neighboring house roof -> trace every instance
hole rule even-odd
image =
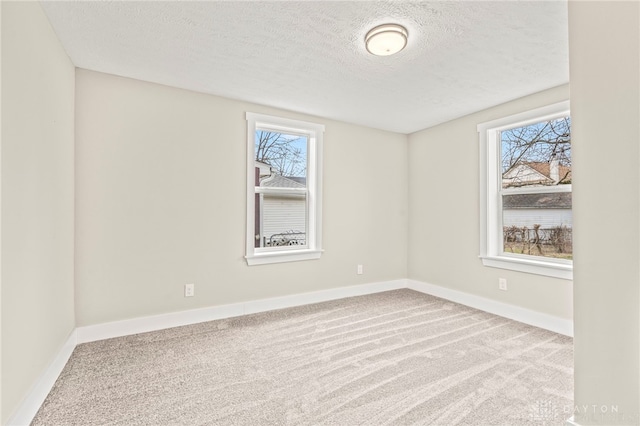
[[[572,196],[571,192],[561,192],[559,193],[527,194],[514,194],[503,197],[503,209],[507,210],[516,209],[572,209]]]
[[[503,174],[503,187],[515,187],[529,185],[545,185],[564,184],[571,183],[571,168],[566,166],[560,165],[556,163],[557,170],[557,177],[558,181],[552,176],[554,171],[553,166],[550,162],[527,162],[517,164]]]
[[[292,177],[285,177],[278,174],[274,173],[266,178],[260,180],[260,186],[265,187],[293,188],[303,188],[306,186],[306,178]],[[305,183],[301,183],[296,180],[303,179]]]
[[[260,186],[265,187],[295,188],[302,188],[306,187],[306,177],[286,177],[275,172],[269,164],[255,160],[255,167],[259,169],[260,182]]]
[[[303,185],[304,186],[306,186],[306,177],[286,177],[289,179],[299,183]]]
[[[532,168],[549,179],[552,179],[551,174],[551,167],[550,163],[546,162],[529,162],[524,164]],[[560,182],[571,182],[571,168],[563,165],[558,165],[558,173]]]

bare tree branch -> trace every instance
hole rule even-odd
[[[255,159],[263,163],[270,165],[275,172],[286,177],[306,177],[307,160],[306,145],[306,138],[302,136],[258,130],[256,133],[255,150]]]
[[[503,177],[509,176],[509,182],[507,186],[521,186],[541,183],[531,177],[543,168],[539,165],[548,164],[547,173],[549,173],[552,167],[557,171],[559,180],[549,181],[545,184],[563,184],[570,183],[571,165],[571,134],[570,129],[571,125],[569,116],[557,119],[501,131],[501,144],[502,172]]]

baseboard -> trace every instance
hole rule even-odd
[[[255,313],[298,306],[356,296],[403,288],[406,288],[406,279],[343,287],[299,294],[211,307],[165,314],[143,317],[82,327],[77,327],[77,344],[158,330]]]
[[[439,286],[409,279],[407,281],[407,287],[411,289],[455,302],[484,311],[561,334],[573,337],[573,321],[566,319],[535,311],[471,294]]]
[[[76,346],[76,331],[74,330],[65,342],[63,346],[58,352],[54,360],[39,378],[28,393],[27,396],[9,419],[6,426],[25,426],[30,424],[44,401],[48,395],[60,374],[64,368]]]

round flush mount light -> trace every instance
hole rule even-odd
[[[367,50],[372,54],[379,56],[385,56],[392,55],[399,52],[406,46],[407,42],[408,32],[403,26],[396,24],[383,24],[372,29],[365,35],[365,42]]]

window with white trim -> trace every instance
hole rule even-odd
[[[572,238],[571,125],[569,101],[567,101],[478,125],[480,144],[480,210],[481,222],[480,255],[483,265],[572,280]]]
[[[324,125],[247,112],[247,222],[246,261],[250,265],[318,259],[322,252],[321,240],[322,184],[322,146]]]

